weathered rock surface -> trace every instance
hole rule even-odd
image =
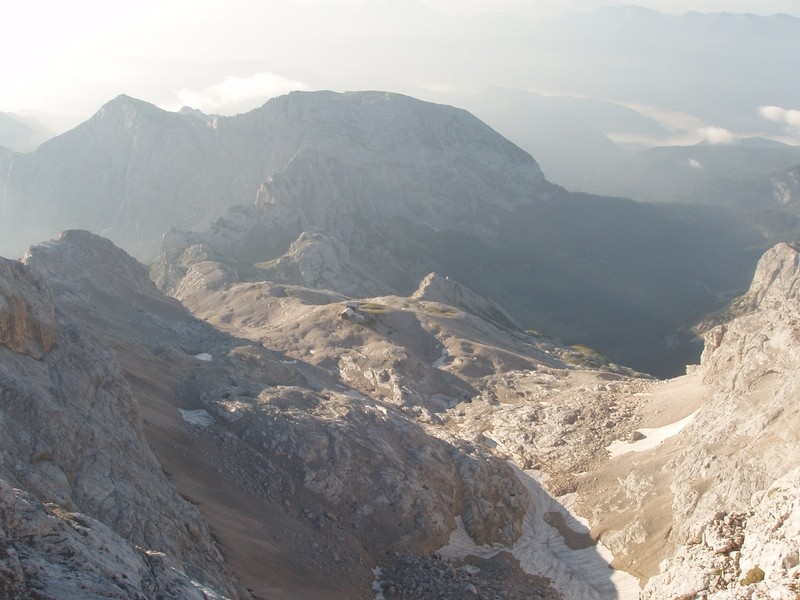
[[[776,517],[771,525],[750,523],[753,511],[789,515],[794,509],[792,503],[763,504],[766,497],[778,497],[792,487],[800,460],[800,408],[795,401],[800,393],[800,317],[798,250],[782,243],[763,255],[749,291],[733,305],[731,320],[708,331],[701,364],[685,377],[655,386],[642,395],[638,418],[644,418],[641,440],[631,443],[617,442],[608,448],[612,458],[602,467],[578,479],[578,509],[588,515],[594,531],[602,531],[601,540],[615,553],[617,563],[645,580],[657,574],[659,561],[677,554],[662,566],[664,572],[647,588],[654,598],[697,597],[741,598],[748,597],[791,597],[776,580],[754,586],[739,586],[740,580],[759,577],[756,563],[745,557],[744,546],[752,549],[771,544],[767,530],[779,528],[783,517]]]
[[[40,360],[52,347],[56,339],[55,311],[49,287],[43,279],[37,276],[18,262],[0,258],[0,345],[4,345],[15,351]]]
[[[176,568],[164,554],[143,549],[133,544],[99,521],[80,513],[69,512],[55,504],[42,504],[32,496],[10,486],[0,478],[0,597],[7,599],[34,598],[38,600],[89,599],[95,598],[148,600],[154,598],[180,598],[188,600],[222,600],[223,596],[194,580]]]
[[[721,511],[699,529],[692,543],[681,547],[676,555],[663,563],[659,575],[650,579],[643,592],[643,598],[655,600],[682,597],[718,599],[760,599],[777,598],[793,600],[800,592],[800,469],[795,469],[763,490],[754,494],[751,505],[745,512],[728,514]]]
[[[16,279],[4,278],[5,296],[14,299],[16,306],[46,306],[44,324],[28,329],[53,335],[44,347],[50,351],[33,358],[25,345],[17,351],[12,347],[0,346],[0,387],[2,394],[0,416],[0,476],[10,485],[24,490],[40,501],[58,506],[59,510],[85,514],[105,524],[117,537],[116,545],[125,543],[163,554],[165,563],[227,596],[238,597],[237,585],[226,569],[200,513],[176,494],[143,437],[138,407],[112,353],[94,340],[86,329],[55,308],[55,323],[45,320],[54,310],[49,288],[41,282],[41,277],[25,265],[4,263],[5,271],[15,273]],[[31,311],[11,312],[12,329],[20,332],[17,320],[31,320]],[[97,555],[96,562],[107,560]]]
[[[500,598],[511,600],[527,600],[531,599],[560,600],[564,597],[549,586],[546,580],[532,575],[520,575],[514,572],[515,559],[506,553],[488,559],[472,556],[456,563],[436,557],[421,557],[408,554],[397,554],[376,573],[375,590],[380,592],[386,600],[409,598],[428,598],[440,600],[462,600],[466,599],[485,600]]]
[[[288,598],[318,597],[345,598],[362,597],[373,581],[369,570],[389,551],[429,553],[442,546],[455,525],[455,515],[462,515],[469,533],[481,543],[511,545],[519,535],[529,496],[509,466],[481,447],[431,435],[417,417],[413,394],[397,405],[383,397],[366,394],[323,364],[287,355],[280,344],[243,337],[244,329],[223,333],[190,316],[179,303],[160,294],[138,265],[107,241],[83,232],[67,232],[60,239],[32,248],[25,257],[32,269],[51,278],[54,295],[64,311],[92,328],[112,346],[141,402],[145,431],[168,472],[175,474],[178,490],[196,500],[226,548],[226,561],[255,593]],[[229,266],[204,260],[190,267],[178,292],[199,302],[228,295],[233,303],[229,324],[248,318],[253,322],[318,306],[332,323],[338,325],[340,294],[277,284],[235,283]],[[324,357],[323,348],[311,334],[306,341]],[[441,351],[432,349],[426,369]],[[442,390],[450,390],[443,372]],[[105,274],[108,265],[120,275]],[[271,308],[259,300],[269,298]]]
[[[696,579],[683,583],[710,592],[719,592],[719,598],[792,597],[785,587],[794,575],[786,571],[796,565],[797,547],[779,545],[784,536],[784,521],[790,529],[798,507],[791,497],[798,493],[796,468],[800,462],[800,412],[796,400],[800,391],[800,252],[793,246],[780,244],[763,255],[748,293],[736,303],[740,314],[733,320],[708,331],[699,374],[714,393],[685,433],[690,436],[681,455],[672,462],[676,471],[673,484],[676,527],[672,537],[682,544],[696,544],[714,525],[708,521],[718,511],[742,513],[744,542],[708,544],[720,555],[731,556],[718,581],[711,581],[708,571],[695,561],[704,548],[681,547],[677,559],[700,571]],[[762,582],[734,592],[739,578],[755,578],[758,572],[750,572],[754,567],[771,572]],[[765,557],[763,548],[774,548],[775,555]],[[674,563],[664,566],[668,573]]]

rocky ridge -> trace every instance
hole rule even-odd
[[[434,301],[458,308],[503,328],[514,330],[521,330],[522,328],[502,307],[492,300],[480,296],[459,283],[431,272],[421,281],[417,290],[413,293],[412,298],[419,300]]]
[[[137,405],[113,355],[55,304],[42,274],[20,263],[3,259],[0,269],[0,287],[3,306],[12,307],[5,315],[7,325],[13,333],[0,348],[0,381],[3,392],[0,419],[0,477],[3,481],[4,585],[8,584],[12,597],[37,592],[44,598],[60,598],[69,589],[78,590],[83,583],[96,593],[122,598],[128,592],[144,597],[155,589],[193,589],[195,597],[205,587],[224,597],[248,597],[227,570],[200,514],[173,490],[144,439]],[[109,565],[126,560],[132,568],[128,582],[119,580],[123,572]],[[68,582],[60,581],[66,569],[87,573]],[[73,555],[61,545],[73,548]]]

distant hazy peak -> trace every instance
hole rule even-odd
[[[121,94],[107,102],[99,109],[98,114],[101,114],[117,110],[146,110],[162,112],[167,112],[153,104],[124,94]]]
[[[91,117],[87,123],[111,123],[120,122],[127,127],[141,120],[149,121],[162,126],[183,122],[195,122],[199,120],[204,123],[209,123],[209,117],[199,111],[187,112],[183,111],[173,112],[165,110],[151,103],[122,94],[106,103]]]

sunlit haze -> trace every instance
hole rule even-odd
[[[66,4],[40,0],[6,6],[0,30],[0,111],[33,114],[57,131],[86,119],[107,101],[123,92],[173,111],[187,105],[210,113],[237,114],[261,105],[266,99],[294,90],[384,89],[458,105],[460,96],[476,94],[495,86],[547,93],[595,97],[649,110],[651,115],[671,116],[661,122],[674,127],[676,116],[692,124],[675,127],[675,140],[698,140],[706,130],[710,142],[724,141],[735,135],[763,134],[762,126],[773,136],[794,140],[798,133],[796,116],[800,101],[784,88],[771,94],[769,79],[759,94],[744,95],[731,81],[709,84],[709,88],[661,93],[652,83],[686,61],[687,80],[675,82],[676,88],[692,86],[697,78],[693,50],[680,50],[669,65],[654,55],[654,47],[670,38],[679,49],[682,24],[664,33],[664,41],[637,40],[636,21],[620,13],[599,23],[617,23],[625,40],[627,55],[618,56],[602,37],[579,48],[575,41],[594,37],[595,22],[585,17],[573,23],[571,15],[587,15],[605,7],[623,7],[634,3],[597,0],[543,1],[503,0],[407,0],[321,2],[313,0],[153,1],[125,4],[81,0]],[[795,0],[746,1],[742,0],[642,0],[635,4],[673,16],[689,11],[751,13],[764,16],[779,13],[800,17],[800,8]],[[743,77],[769,63],[784,69],[791,56],[761,56],[759,64],[746,64]],[[717,116],[701,104],[716,87],[724,97]],[[714,68],[714,42],[696,50]],[[728,73],[711,73],[711,77],[726,77]],[[668,45],[658,51],[672,53]]]

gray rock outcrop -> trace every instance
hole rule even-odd
[[[800,389],[800,253],[795,246],[780,244],[763,255],[749,291],[734,304],[739,316],[708,331],[701,365],[696,371],[710,391],[710,397],[684,432],[680,452],[666,464],[675,471],[672,482],[674,524],[670,537],[678,546],[676,555],[662,564],[661,574],[650,581],[645,598],[699,597],[708,598],[794,598],[798,590],[798,551],[796,543],[798,476],[800,457],[800,412],[797,402]]]
[[[347,247],[331,235],[318,232],[310,233],[303,231],[284,254],[272,264],[262,269],[266,278],[273,281],[287,283],[296,283],[312,289],[330,289],[352,296],[378,296],[392,291],[389,286],[370,274],[358,257],[352,256]]]
[[[0,478],[0,598],[9,599],[35,598],[39,600],[88,599],[149,600],[155,598],[179,598],[189,600],[223,600],[224,596],[205,586],[174,567],[163,553],[145,550],[133,544],[102,523],[84,514],[67,511],[55,504],[43,504],[30,495],[12,487]]]
[[[228,597],[247,597],[226,569],[201,515],[174,491],[144,438],[137,404],[113,354],[54,304],[48,286],[42,282],[42,270],[35,271],[21,263],[1,263],[3,296],[12,309],[5,314],[11,342],[0,347],[0,476],[3,480],[4,536],[15,549],[30,545],[51,558],[41,558],[55,569],[57,541],[44,539],[13,539],[28,525],[33,536],[39,530],[46,539],[51,524],[67,542],[75,536],[44,514],[35,515],[40,502],[47,504],[49,512],[81,513],[104,524],[97,535],[131,557],[137,555],[140,569],[146,568],[143,556],[134,546],[163,554],[164,573],[183,573]],[[114,554],[87,556],[97,550],[98,544],[77,548],[76,562],[61,561],[62,566],[79,569],[82,560],[100,566]],[[31,577],[58,577],[58,569],[37,572],[36,562],[21,561],[22,585]],[[26,491],[32,498],[28,499],[8,486]],[[57,582],[49,579],[41,585],[51,589]],[[114,570],[110,567],[98,575],[98,581]]]
[[[38,359],[42,358],[54,345],[56,337],[55,311],[49,287],[44,280],[18,262],[0,258],[0,345],[5,345],[13,351]]]
[[[665,561],[659,575],[650,579],[642,594],[644,600],[666,600],[678,597],[707,598],[711,600],[764,600],[778,598],[794,599],[800,591],[800,493],[800,469],[795,469],[769,486],[766,490],[754,494],[751,505],[743,512],[730,514],[721,512],[701,526],[692,544],[681,547],[675,556]]]

